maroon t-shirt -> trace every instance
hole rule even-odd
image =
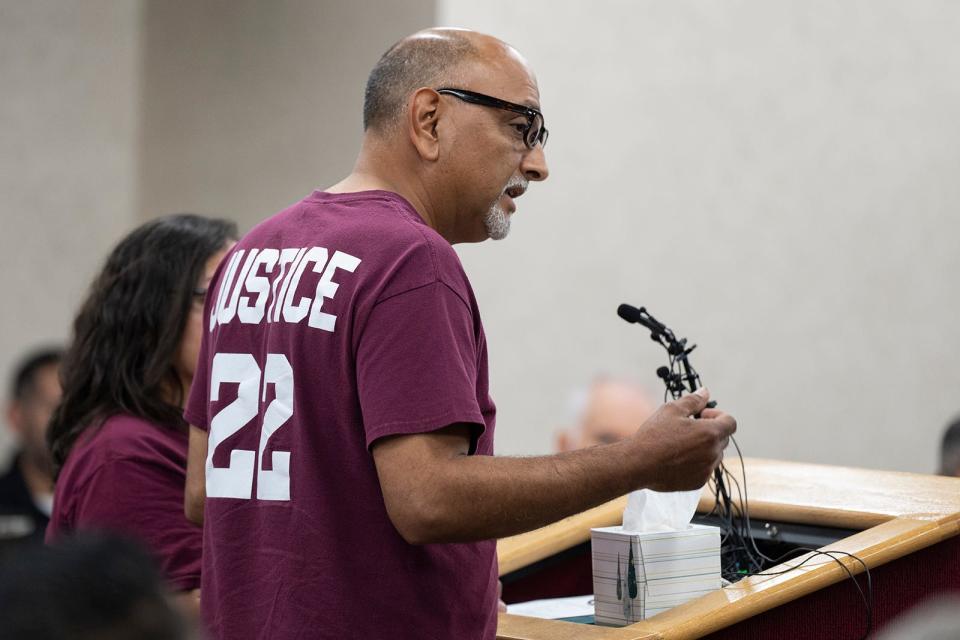
[[[475,454],[492,455],[495,408],[488,394],[486,344],[474,295],[455,251],[399,196],[382,190],[349,194],[316,193],[258,225],[224,259],[209,290],[206,312],[208,321],[186,416],[189,423],[208,430],[202,600],[204,618],[215,638],[292,638],[493,639],[496,631],[497,569],[494,543],[408,545],[396,531],[387,514],[370,448],[377,439],[390,435],[429,432],[457,422],[475,425]]]
[[[75,530],[107,530],[127,535],[143,542],[153,553],[172,588],[179,591],[200,588],[202,530],[185,518],[183,505],[186,470],[187,436],[185,432],[163,427],[129,415],[120,414],[107,419],[101,427],[87,430],[77,441],[69,454],[56,483],[53,511],[46,535],[47,542]]]

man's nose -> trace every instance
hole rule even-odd
[[[533,148],[529,150],[524,156],[520,168],[522,173],[528,181],[542,181],[548,178],[549,173],[542,145],[538,144]]]

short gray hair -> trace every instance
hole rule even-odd
[[[380,59],[371,71],[366,84],[363,113],[363,126],[365,131],[371,129],[382,131],[399,119],[412,92],[422,87],[436,87],[451,79],[457,67],[469,58],[478,57],[479,52],[476,46],[464,36],[444,34],[443,36],[406,38],[393,45]]]

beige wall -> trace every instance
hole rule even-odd
[[[0,362],[6,384],[15,360],[36,344],[66,340],[73,312],[109,246],[133,224],[136,181],[140,35],[140,3],[135,1],[89,0],[82,2],[3,0],[0,4],[0,215],[0,272],[6,296],[0,320]],[[0,428],[0,453],[6,448],[6,431]]]
[[[598,370],[638,374],[659,390],[654,372],[666,356],[642,331],[619,320],[614,311],[621,301],[646,306],[678,332],[701,345],[692,358],[718,400],[740,418],[739,441],[747,455],[924,471],[933,471],[940,430],[960,407],[960,300],[957,279],[960,269],[960,5],[950,2],[747,0],[720,3],[668,0],[577,3],[441,0],[439,21],[490,31],[520,46],[537,70],[550,137],[547,153],[553,177],[521,198],[511,237],[503,243],[466,247],[461,251],[480,300],[491,348],[492,388],[499,406],[498,445],[500,452],[546,451],[552,426],[563,417],[564,395]]]
[[[7,376],[23,350],[37,343],[66,340],[74,311],[109,248],[136,224],[155,215],[185,210],[231,217],[244,229],[315,188],[333,182],[350,169],[360,137],[363,84],[370,67],[393,40],[433,22],[433,0],[390,2],[98,0],[80,2],[0,0],[0,185],[3,232],[0,236],[0,270],[8,297],[0,322],[0,363]],[[9,445],[5,430],[0,429],[0,459]]]
[[[678,1],[570,3],[443,0],[392,3],[114,0],[70,2],[0,0],[0,186],[3,227],[0,270],[9,298],[0,322],[0,357],[5,373],[23,347],[66,336],[74,308],[108,248],[140,219],[181,209],[232,216],[244,227],[348,171],[359,137],[362,88],[367,69],[391,41],[434,20],[488,30],[519,45],[538,69],[551,138],[547,151],[554,176],[524,196],[509,241],[461,248],[477,290],[490,340],[493,392],[501,410],[497,445],[504,454],[544,451],[564,413],[565,395],[598,371],[636,373],[656,388],[653,371],[664,359],[658,347],[613,314],[618,302],[642,304],[700,345],[694,360],[721,402],[741,418],[740,440],[747,454],[924,471],[933,469],[938,432],[957,409],[960,303],[956,294],[960,145],[960,43],[960,6],[945,1],[816,3],[787,0],[710,3]]]
[[[433,24],[433,1],[407,0],[400,2],[347,2],[222,0],[199,2],[148,2],[146,7],[143,139],[139,209],[145,217],[184,209],[236,218],[244,229],[320,187],[335,183],[351,169],[362,133],[361,110],[366,74],[386,48],[400,37]]]

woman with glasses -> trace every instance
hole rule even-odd
[[[184,213],[154,220],[135,229],[114,248],[93,284],[74,321],[74,337],[61,366],[63,397],[51,420],[48,438],[57,472],[53,513],[47,532],[48,542],[74,530],[93,529],[122,533],[143,542],[158,561],[171,589],[186,594],[183,602],[195,604],[200,581],[201,531],[185,519],[183,505],[188,429],[180,414],[192,381],[202,332],[205,290],[219,262],[238,236],[234,223]]]

